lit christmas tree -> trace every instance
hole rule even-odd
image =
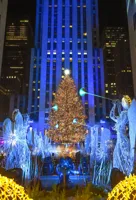
[[[85,118],[84,111],[83,107],[77,93],[76,87],[72,78],[67,74],[64,78],[60,84],[57,92],[55,96],[55,99],[52,106],[56,105],[58,106],[58,110],[54,111],[56,110],[53,109],[50,114],[49,119],[50,128],[48,132],[48,137],[52,140],[56,142],[72,143],[76,143],[84,140],[86,131],[84,127],[85,122]]]

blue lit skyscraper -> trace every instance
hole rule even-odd
[[[35,121],[39,121],[39,127],[40,129],[44,128],[47,123],[48,125],[48,116],[54,96],[60,82],[64,77],[64,69],[71,69],[71,75],[74,80],[78,90],[83,87],[90,93],[98,94],[103,96],[105,95],[104,88],[103,56],[102,51],[99,47],[99,35],[98,12],[98,0],[37,0],[36,13],[35,47],[32,49],[30,74],[29,95],[29,103],[28,112],[34,112],[31,116]],[[87,95],[81,99],[84,105],[89,124],[93,124],[95,120],[97,121],[105,115],[105,101],[99,98],[94,98],[94,96]]]

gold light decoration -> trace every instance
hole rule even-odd
[[[15,200],[33,200],[29,198],[27,194],[25,194],[24,188],[21,186],[15,183],[13,180],[6,177],[0,175],[0,200],[12,200],[10,199]]]
[[[78,94],[73,79],[67,74],[64,78],[60,84],[57,93],[56,91],[55,99],[52,106],[56,105],[58,106],[58,110],[56,111],[52,109],[49,118],[50,129],[47,134],[49,138],[56,142],[72,143],[76,143],[80,141],[83,141],[85,137],[86,131],[84,127],[85,121],[84,109],[78,96]],[[74,119],[76,119],[76,123],[72,123]]]
[[[74,158],[76,153],[78,150],[77,150],[75,145],[66,146],[65,144],[61,144],[56,147],[56,152],[59,156],[60,157],[69,157]]]
[[[124,178],[126,179],[118,183],[108,195],[108,199],[106,200],[116,200],[120,199],[125,200],[132,200],[136,199],[136,176],[134,175],[129,175],[131,176]]]

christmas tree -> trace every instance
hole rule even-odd
[[[60,84],[57,92],[55,96],[55,99],[52,106],[56,105],[58,106],[58,110],[56,111],[53,109],[50,114],[49,118],[49,122],[50,128],[48,132],[48,137],[53,141],[57,142],[72,143],[76,143],[84,140],[86,131],[84,127],[85,122],[85,118],[84,111],[83,107],[77,93],[76,87],[72,78],[71,79],[69,75],[66,75]]]

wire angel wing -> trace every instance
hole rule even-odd
[[[131,104],[128,110],[128,117],[129,121],[134,122],[136,122],[136,100],[134,99],[133,99]]]
[[[8,137],[9,135],[10,134],[11,134],[13,128],[12,121],[8,118],[4,120],[3,125],[3,135],[4,137]]]
[[[128,110],[128,116],[129,126],[129,130],[130,146],[130,156],[132,160],[132,162],[134,162],[135,145],[136,143],[136,101],[134,98],[129,109]],[[133,163],[131,164],[133,165]]]
[[[9,140],[10,135],[13,131],[13,125],[12,121],[8,118],[4,120],[3,125],[3,134],[1,138],[0,136],[0,148],[4,148],[5,150],[9,148],[8,140]]]
[[[20,129],[20,131],[23,127],[23,119],[22,115],[19,110],[20,109],[15,109],[12,114],[12,120],[13,120],[15,124],[14,125],[15,130],[19,129],[18,130]]]

